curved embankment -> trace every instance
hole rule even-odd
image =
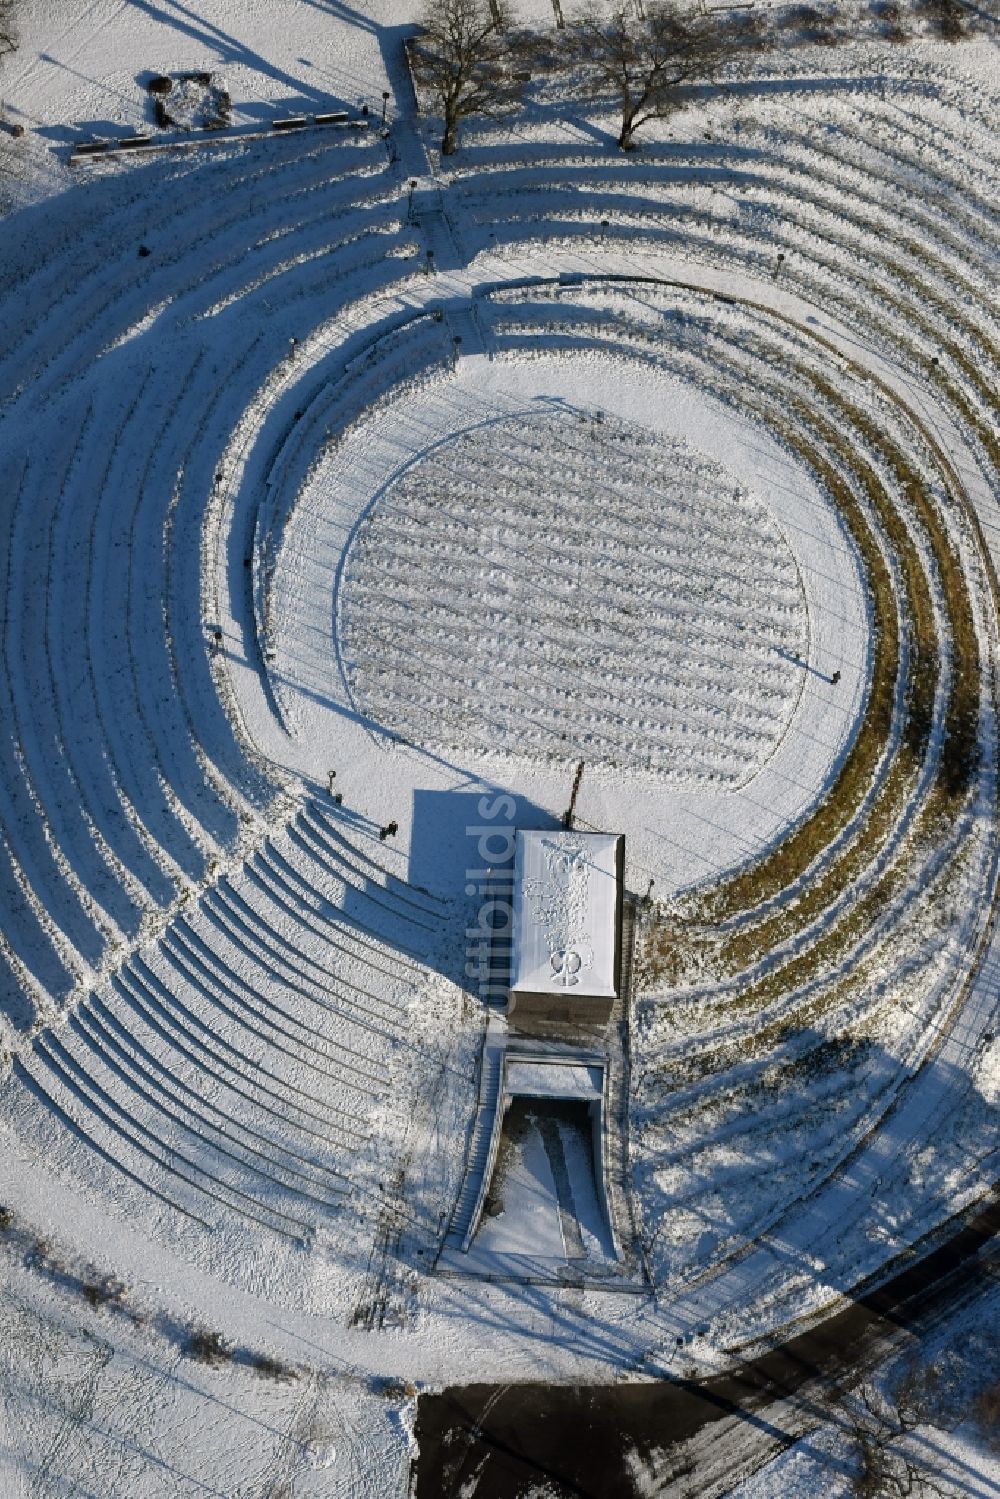
[[[717,882],[647,904],[643,916],[632,1058],[634,1167],[649,1255],[660,1283],[673,1285],[730,1257],[837,1170],[934,1054],[963,994],[989,920],[993,878],[995,578],[986,530],[997,487],[1000,332],[989,292],[998,233],[978,190],[998,155],[985,121],[926,76],[876,90],[811,76],[709,106],[707,139],[665,142],[625,164],[599,151],[472,141],[443,184],[443,203],[468,264],[436,277],[422,274],[423,231],[409,218],[406,187],[379,143],[271,140],[192,169],[177,164],[96,178],[71,244],[57,203],[38,211],[2,279],[3,423],[4,733],[0,747],[0,889],[8,915],[0,949],[7,1044],[18,1056],[3,1093],[13,1124],[63,1166],[132,1204],[154,1193],[163,1234],[177,1213],[255,1244],[263,1230],[303,1247],[325,1234],[347,1189],[368,1190],[405,1152],[407,1099],[448,1087],[449,1060],[429,1037],[436,1006],[457,1030],[455,991],[438,989],[450,930],[444,901],[406,884],[401,862],[317,785],[301,781],[277,758],[289,693],[275,662],[274,580],[294,504],[325,448],[420,380],[448,381],[457,348],[442,309],[473,302],[483,349],[497,364],[545,356],[657,371],[770,434],[834,507],[868,590],[870,646],[864,711],[829,784],[814,789],[781,840]],[[261,737],[233,685],[241,668],[255,673],[270,718]],[[698,274],[639,274],[662,255]],[[965,1081],[974,1096],[981,1054],[971,1052]]]

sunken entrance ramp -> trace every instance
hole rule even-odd
[[[627,1195],[618,1160],[623,1142],[615,1118],[622,1101],[623,968],[622,917],[623,838],[614,834],[519,830],[513,875],[511,969],[506,1016],[497,1008],[490,1013],[481,1064],[479,1099],[470,1142],[465,1179],[436,1268],[440,1273],[561,1284],[599,1284],[615,1290],[644,1290],[634,1244],[621,1245],[612,1191]]]

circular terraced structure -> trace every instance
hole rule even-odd
[[[995,875],[997,406],[1000,336],[994,306],[996,140],[974,97],[941,75],[891,76],[882,88],[787,73],[779,92],[708,106],[706,120],[625,162],[589,147],[474,139],[436,187],[421,181],[410,216],[405,175],[380,141],[306,134],[230,149],[194,166],[89,167],[79,234],[64,244],[60,201],[44,208],[3,276],[4,724],[0,786],[5,1119],[64,1183],[215,1273],[363,1325],[375,1300],[404,1322],[436,1294],[412,1269],[435,1253],[458,1194],[483,1014],[464,967],[470,818],[484,794],[510,791],[524,820],[560,815],[582,759],[582,819],[627,834],[626,883],[641,899],[632,1035],[631,1147],[640,1241],[664,1303],[681,1317],[694,1278],[722,1343],[821,1306],[982,1191],[995,1174],[995,986],[990,986]],[[385,1182],[407,1223],[386,1251]],[[766,1233],[791,1246],[782,1266],[767,1261]],[[744,1290],[724,1272],[741,1255]]]

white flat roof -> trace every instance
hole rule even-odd
[[[505,1076],[505,1090],[512,1095],[540,1098],[562,1098],[575,1100],[596,1101],[602,1098],[603,1073],[600,1066],[566,1062],[557,1062],[508,1057]]]
[[[516,838],[513,902],[513,943],[511,959],[511,991],[573,997],[615,997],[616,922],[618,889],[617,850],[620,835],[518,830]]]

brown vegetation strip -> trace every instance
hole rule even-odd
[[[895,812],[901,811],[926,749],[931,726],[937,670],[937,644],[930,596],[907,521],[888,503],[875,471],[844,441],[840,431],[798,402],[796,415],[837,452],[841,463],[859,473],[881,523],[893,541],[903,566],[913,646],[903,740],[882,796],[848,851],[797,901],[793,912],[774,913],[763,927],[737,934],[715,955],[724,971],[734,971],[801,926],[855,879],[865,861],[883,842]],[[888,463],[930,543],[948,610],[954,654],[954,673],[945,718],[938,782],[953,810],[962,803],[977,764],[980,663],[974,617],[959,559],[923,479],[896,443],[875,429],[870,417],[840,396],[822,376],[812,375],[817,392],[852,425]],[[782,845],[757,866],[737,874],[691,914],[693,918],[723,920],[752,903],[769,900],[803,871],[846,821],[851,769],[856,774],[863,758],[853,752],[829,798]],[[844,496],[847,488],[829,464],[821,464],[820,475],[856,537]],[[668,953],[676,955],[678,932],[675,927],[656,938],[651,966],[658,967]],[[816,469],[816,456],[784,429],[779,434]],[[862,549],[874,594],[878,588],[867,549]],[[885,665],[876,658],[876,694]],[[873,699],[861,734],[872,724]]]

